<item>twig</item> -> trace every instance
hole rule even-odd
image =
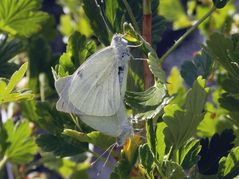
[[[214,5],[207,13],[207,14],[200,19],[186,32],[181,36],[169,50],[159,59],[160,64],[162,64],[171,53],[186,39],[198,26],[212,14],[217,8]]]

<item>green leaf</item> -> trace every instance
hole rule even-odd
[[[0,30],[7,32],[13,35],[28,36],[29,36],[36,32],[41,28],[40,24],[45,21],[48,17],[47,13],[41,12],[37,10],[40,9],[41,3],[40,1],[36,0],[2,0],[0,3]]]
[[[37,150],[37,146],[36,145],[33,137],[31,137],[31,129],[29,123],[25,121],[17,123],[15,126],[12,120],[8,120],[4,125],[4,127],[7,133],[7,141],[9,144],[6,149],[4,154],[7,159],[13,163],[17,164],[21,164],[26,163],[32,160]]]
[[[182,167],[176,163],[172,161],[164,161],[162,165],[158,166],[158,170],[162,172],[158,172],[164,175],[163,176],[163,177],[169,179],[185,179],[187,178],[185,173]]]
[[[173,24],[173,29],[178,29],[187,27],[191,25],[191,23],[190,19],[187,15],[184,9],[182,2],[178,1],[170,0],[165,1],[165,0],[164,1],[160,1],[160,5],[158,9],[158,13],[163,16],[168,20],[172,22]]]
[[[200,158],[199,153],[201,149],[200,143],[199,140],[193,139],[189,140],[188,140],[186,144],[180,148],[178,152],[179,154],[179,165],[183,167],[183,169],[188,170],[199,161]]]
[[[0,140],[0,158],[3,158],[3,156],[5,152],[5,151],[9,145],[10,144],[7,140],[8,136],[8,134],[5,127],[4,127],[2,123],[0,125],[0,137],[1,135]]]
[[[212,60],[206,51],[202,50],[201,54],[196,55],[192,60],[193,61],[185,61],[181,66],[181,74],[185,81],[189,86],[192,86],[193,82],[197,79],[198,76],[202,76],[205,79],[207,79],[211,71],[212,65]]]
[[[130,179],[130,173],[133,167],[131,163],[127,159],[123,153],[121,157],[121,158],[117,163],[113,170],[113,171],[110,176],[110,179]]]
[[[39,78],[39,74],[43,72],[50,71],[50,62],[52,57],[51,54],[51,48],[46,39],[41,35],[38,35],[31,38],[30,41],[28,53],[29,57],[29,66],[30,72],[29,76],[30,78],[29,85],[30,89],[37,93],[38,92],[39,92],[40,85]]]
[[[155,155],[156,154],[155,150],[156,152],[156,135],[155,130],[154,123],[153,119],[148,119],[146,122],[146,134],[148,146],[152,153]]]
[[[93,54],[96,50],[96,45],[94,41],[87,41],[86,37],[82,35],[78,32],[74,32],[69,38],[68,44],[67,45],[67,49],[65,53],[60,57],[59,63],[56,67],[57,74],[61,77],[63,77],[73,73],[86,59],[88,57]]]
[[[167,125],[163,122],[159,122],[161,123],[157,123],[156,134],[156,146],[157,158],[159,162],[162,162],[164,158],[166,150],[166,145],[164,139],[165,141],[165,137],[163,132],[166,126]]]
[[[98,131],[94,131],[89,133],[85,133],[70,129],[65,129],[63,133],[64,134],[80,141],[81,142],[85,142],[94,144],[96,146],[106,149],[111,145],[116,142],[116,139],[112,137],[106,135]]]
[[[156,48],[157,45],[159,41],[160,41],[163,34],[166,29],[166,21],[164,17],[159,15],[158,13],[158,9],[160,6],[159,1],[157,0],[152,0],[151,3],[152,24],[152,46]],[[128,2],[135,17],[138,27],[142,27],[143,21],[143,10],[142,12],[143,7],[143,3],[140,1],[128,0]],[[126,13],[124,13],[127,22],[131,22],[132,23],[131,19],[128,14],[128,12]],[[121,6],[123,10],[126,8],[124,7],[126,6],[122,5]],[[136,29],[135,26],[134,28]],[[122,3],[122,1],[120,2]],[[138,33],[140,33],[139,31]]]
[[[109,32],[108,31],[105,23],[102,17],[101,13],[100,8],[97,3],[97,1],[93,0],[83,0],[84,5],[83,8],[87,17],[89,18],[91,27],[94,32],[94,33],[105,46],[106,44],[106,46],[110,44]]]
[[[164,131],[165,136],[165,140],[168,147],[173,145],[175,149],[177,149],[184,145],[187,140],[193,136],[196,132],[197,127],[202,120],[204,116],[203,110],[207,97],[209,90],[208,88],[205,88],[205,80],[202,79],[202,77],[198,77],[198,78],[194,83],[192,89],[189,90],[186,97],[185,105],[184,109],[182,109],[178,106],[175,104],[171,104],[167,105],[164,109],[163,121],[167,124],[167,126]]]
[[[219,81],[220,84],[223,89],[228,92],[234,94],[239,94],[239,85],[238,87],[239,81],[233,78],[227,77]]]
[[[0,66],[0,76],[4,78],[8,78],[9,79],[13,73],[19,69],[19,65],[18,65],[14,63],[10,63],[6,62],[8,63],[1,63]]]
[[[232,123],[238,127],[239,127],[239,113],[237,112],[230,112],[228,117],[227,115],[227,119],[229,119]]]
[[[48,134],[44,134],[37,137],[36,142],[37,143],[39,147],[41,147],[43,151],[48,152],[53,152],[55,155],[63,157],[68,156],[76,155],[84,152],[88,150],[88,145],[85,143],[79,142],[78,140],[71,138],[67,137],[69,136],[59,135],[61,134],[55,135]]]
[[[231,38],[226,37],[222,34],[218,33],[213,33],[210,37],[210,38],[207,42],[207,46],[206,48],[209,53],[213,58],[215,60],[220,63],[235,80],[238,80],[239,76],[239,56],[237,44],[239,40],[239,39],[236,38],[236,36],[231,36]]]
[[[122,22],[121,22],[123,18],[122,19],[123,15],[124,17],[122,9],[120,7],[120,1],[118,0],[113,1],[109,0],[105,0],[104,2],[105,10],[105,16],[107,19],[109,23],[107,25],[109,26],[110,24],[110,28],[114,33],[117,32],[121,32],[122,26],[121,27]],[[102,3],[101,7],[103,5]]]
[[[5,63],[14,57],[20,52],[23,50],[22,46],[23,46],[22,42],[18,39],[14,39],[7,42],[7,35],[1,34],[0,35],[0,62],[2,66],[2,63]]]
[[[33,114],[34,116],[37,115],[37,119],[34,119],[34,122],[38,124],[39,126],[47,131],[52,134],[60,134],[64,129],[64,127],[74,128],[75,126],[75,124],[69,114],[63,113],[56,110],[55,105],[54,103],[44,102],[39,102],[35,104],[35,109],[36,114]]]
[[[230,0],[213,0],[214,6],[218,8],[219,9],[223,8],[229,1]]]
[[[6,82],[2,80],[0,80],[0,104],[3,103],[16,101],[21,100],[31,99],[35,96],[34,95],[27,91],[25,92],[13,92],[13,90],[17,84],[23,77],[27,69],[28,65],[28,63],[26,63],[22,65],[21,68],[12,75],[7,85]]]
[[[147,178],[154,178],[154,169],[155,167],[154,162],[154,158],[152,153],[147,144],[144,144],[139,147],[139,160],[140,164],[142,164],[145,170],[145,171]]]
[[[164,106],[169,103],[169,101],[173,98],[168,98],[167,95],[166,86],[162,84],[158,83],[156,83],[155,86],[154,86],[143,92],[131,92],[127,91],[125,95],[126,104],[139,113],[136,116],[136,118],[144,118],[148,119],[153,118],[157,115],[161,113]]]
[[[151,52],[148,55],[148,61],[149,67],[154,76],[160,81],[160,82],[165,84],[166,82],[166,77],[165,73],[162,68],[158,58],[157,55]]]
[[[235,177],[239,175],[239,147],[234,147],[230,152],[227,157],[222,157],[220,161],[219,162],[219,170],[218,174],[220,178],[226,179],[230,179]]]
[[[219,98],[219,102],[223,108],[224,108],[232,112],[237,112],[238,110],[239,103],[239,99],[235,97],[229,93],[223,93],[221,97]]]

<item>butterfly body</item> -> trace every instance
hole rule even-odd
[[[60,98],[57,103],[56,108],[60,111],[77,114],[83,122],[93,128],[111,136],[118,137],[118,145],[123,145],[127,137],[128,137],[134,132],[128,120],[123,100],[126,89],[126,85],[128,69],[128,62],[130,59],[130,53],[127,47],[127,41],[122,38],[121,36],[116,34],[112,39],[111,45],[97,52],[88,58],[75,72],[75,73],[67,77],[58,79],[55,83],[55,86]]]

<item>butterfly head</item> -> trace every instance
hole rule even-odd
[[[114,34],[114,35],[111,42],[111,46],[120,47],[125,47],[126,48],[128,43],[127,40],[125,40],[121,34]]]
[[[117,140],[117,145],[119,146],[123,146],[128,138],[134,134],[134,133],[133,129],[131,125],[125,125],[122,127],[122,131],[121,133],[118,137]]]

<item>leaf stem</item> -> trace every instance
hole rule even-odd
[[[133,26],[138,33],[140,32],[140,30],[138,26],[137,22],[130,6],[131,5],[129,5],[127,0],[122,0],[128,13],[128,14]]]
[[[206,14],[200,19],[186,32],[182,35],[170,49],[159,59],[159,63],[162,64],[171,53],[186,39],[198,26],[212,14],[217,8],[214,6],[206,13],[208,14]]]
[[[2,170],[4,166],[8,159],[6,155],[5,154],[3,158],[0,162],[0,172]]]
[[[151,4],[151,0],[143,0],[143,29],[142,33],[143,37],[147,42],[151,44],[152,40],[152,19]],[[154,85],[154,79],[153,75],[150,70],[147,61],[145,61],[143,62],[144,68],[144,88],[147,89]]]

